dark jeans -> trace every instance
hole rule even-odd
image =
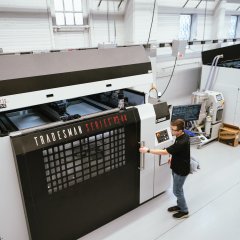
[[[173,172],[172,171],[173,179],[173,192],[174,194],[177,198],[177,204],[180,209],[181,212],[188,212],[188,209],[184,195],[183,186],[185,181],[187,177],[188,176],[182,176],[177,174]]]

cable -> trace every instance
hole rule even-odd
[[[206,0],[205,11],[204,16],[204,20],[203,33],[203,42],[205,39],[205,31],[206,23],[207,9],[208,0]],[[204,45],[202,45],[202,51],[203,53],[203,49]]]
[[[203,88],[204,91],[208,90],[209,86],[209,83],[212,76],[212,72],[214,67],[217,56],[215,56],[212,62],[209,74],[208,75],[207,81],[206,82],[204,90]]]
[[[109,20],[109,0],[107,0],[107,17],[108,31],[108,43],[110,43],[110,33]]]
[[[155,13],[156,0],[154,2],[153,12],[152,13],[152,17],[150,29],[148,39],[147,44],[148,46],[149,42],[151,34],[152,26]]]
[[[114,42],[116,45],[116,19],[115,14],[116,12],[114,2],[113,0],[113,4],[114,18]]]
[[[210,90],[212,90],[214,85],[215,85],[216,79],[217,79],[216,76],[216,72],[218,63],[220,58],[223,58],[223,55],[218,55],[216,59],[216,61],[214,67],[212,78],[210,82],[209,89]]]
[[[167,85],[160,98],[163,96],[167,89],[172,79],[175,68],[176,66],[177,58],[176,56],[175,61],[171,75]]]

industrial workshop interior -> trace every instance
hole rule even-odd
[[[0,0],[0,218],[0,240],[204,240],[236,240],[240,234],[240,173],[240,0],[23,0]],[[188,172],[182,175],[176,171],[176,164],[182,169],[184,163]],[[182,154],[183,148],[187,149],[187,155]],[[176,122],[184,123],[180,129]],[[187,208],[183,209],[183,199]]]

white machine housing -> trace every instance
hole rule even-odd
[[[0,55],[1,72],[0,79],[0,104],[2,103],[0,110],[2,112],[51,102],[94,94],[125,88],[141,86],[148,88],[152,85],[152,74],[150,69],[148,73],[142,74],[122,73],[123,77],[117,77],[117,73],[112,73],[112,77],[105,76],[99,81],[100,76],[92,76],[89,82],[87,74],[79,74],[78,81],[69,79],[69,84],[67,73],[77,74],[86,71],[96,70],[100,71],[106,69],[119,67],[123,65],[128,66],[149,61],[147,58],[143,59],[144,49],[140,46],[133,47],[127,47],[108,49],[102,49],[80,50],[37,54],[15,55]],[[55,76],[54,82],[52,79],[44,82],[45,76]],[[22,85],[23,79],[26,79],[25,83]],[[113,54],[115,57],[114,62],[112,59]],[[6,86],[5,81],[9,82]],[[59,77],[61,81],[57,81]],[[14,83],[15,89],[13,87]]]
[[[222,93],[214,91],[206,91],[207,95],[208,93],[208,98],[206,107],[207,107],[208,116],[211,116],[213,125],[222,121],[223,117],[224,102],[224,98]]]
[[[165,191],[169,188],[171,180],[171,175],[170,168],[168,164],[168,160],[169,156],[159,156],[151,154],[143,154],[142,152],[140,162],[140,204],[156,196]],[[156,113],[154,110],[154,105],[149,103],[147,104],[137,106],[140,115],[141,121],[141,146],[146,146],[150,148],[156,148],[163,149],[173,144],[173,139],[170,128],[170,121],[168,115],[168,119],[164,119],[161,121],[156,121]],[[161,135],[162,138],[158,143],[157,134]]]
[[[200,120],[195,122],[196,128],[198,129],[199,133],[203,132],[205,133],[200,136],[199,135],[200,144],[197,146],[200,147],[211,141],[216,139],[218,136],[219,129],[221,125],[223,116],[224,102],[224,98],[222,93],[213,91],[205,91],[203,92],[194,92],[192,95],[192,103],[197,104],[202,104],[202,105],[199,118]]]

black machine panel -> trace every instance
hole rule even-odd
[[[230,67],[234,67],[235,66],[234,62],[234,61],[238,60],[237,61],[236,65],[239,65],[239,58],[240,44],[236,44],[229,46],[215,49],[204,51],[202,53],[202,63],[205,65],[211,65],[214,58],[215,57],[218,55],[219,55],[223,54],[223,58],[219,59],[218,64],[218,66]],[[239,67],[240,66],[236,66],[238,69]]]
[[[0,95],[3,96],[30,92],[69,86],[102,81],[139,75],[148,74],[151,69],[151,63],[146,54],[143,46],[126,46],[124,47],[120,47],[104,49],[77,49],[70,51],[63,51],[52,53],[30,54],[24,54],[0,55],[1,74],[0,79]],[[10,66],[15,66],[13,70]],[[127,79],[122,79],[122,81],[127,81]],[[47,97],[52,97],[51,95]]]
[[[138,143],[140,139],[140,119],[137,110],[133,108],[119,113],[111,114],[83,121],[79,121],[59,127],[12,137],[12,141],[16,154],[16,158],[28,221],[32,240],[74,240],[129,211],[133,209],[139,205],[139,158]]]
[[[163,121],[169,120],[170,118],[170,114],[168,106],[166,102],[159,102],[152,105],[154,106],[154,110],[156,114],[156,121],[157,123]]]
[[[90,70],[62,73],[58,73],[49,75],[37,76],[0,81],[0,87],[1,91],[0,92],[2,96],[22,93],[41,90],[49,89],[74,85],[101,81],[109,79],[109,75],[111,78],[110,79],[132,76],[136,75],[145,74],[151,69],[151,63],[141,63],[139,64],[133,64],[128,66],[124,66],[112,67]],[[12,86],[16,86],[13,89]]]

